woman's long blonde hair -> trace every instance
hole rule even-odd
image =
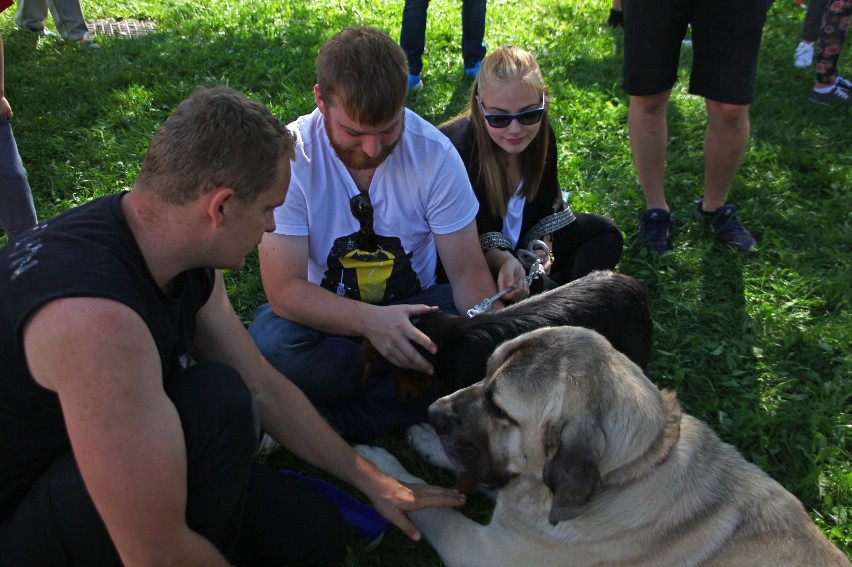
[[[477,99],[481,88],[519,81],[528,86],[542,97],[545,108],[537,135],[520,155],[523,184],[521,194],[530,201],[537,195],[543,174],[548,150],[549,130],[547,91],[539,65],[532,54],[520,48],[509,46],[500,46],[483,59],[479,73],[472,86],[470,98],[467,106],[460,114],[441,125],[443,126],[467,117],[471,122],[478,149],[479,178],[484,184],[488,196],[486,204],[491,213],[502,217],[506,216],[508,203],[517,188],[511,186],[500,158],[503,151],[489,136],[481,107]]]

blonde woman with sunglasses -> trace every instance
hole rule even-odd
[[[520,283],[516,290],[503,298],[517,300],[581,277],[596,269],[613,269],[621,257],[623,242],[621,231],[613,221],[601,216],[572,212],[564,201],[557,175],[556,140],[548,119],[549,100],[539,65],[531,53],[516,47],[502,46],[483,59],[479,74],[472,85],[470,102],[465,110],[438,128],[449,138],[461,156],[480,205],[476,219],[480,243],[500,290]],[[541,259],[546,275],[527,286],[522,280],[535,257]]]

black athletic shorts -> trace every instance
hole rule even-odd
[[[757,62],[763,26],[772,0],[624,0],[624,49],[623,88],[629,95],[648,96],[660,93],[672,88],[677,78],[680,51],[688,26],[692,27],[693,60],[690,77],[689,92],[719,102],[744,105],[752,103]]]

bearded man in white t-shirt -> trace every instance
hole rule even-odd
[[[259,248],[262,279],[269,303],[260,307],[249,331],[268,360],[304,391],[333,427],[351,441],[366,441],[426,419],[426,409],[437,394],[429,392],[416,402],[398,401],[388,369],[379,368],[364,381],[359,357],[363,336],[393,365],[432,373],[431,365],[417,352],[413,342],[435,353],[434,343],[414,326],[411,320],[438,308],[451,313],[463,312],[497,292],[479,245],[475,221],[478,205],[461,159],[448,140],[436,128],[404,106],[407,89],[407,59],[401,48],[384,32],[369,27],[346,28],[322,45],[317,60],[316,110],[288,125],[296,136],[296,154],[286,201],[274,211],[276,230],[265,235]],[[449,283],[439,283],[437,274],[442,263]]]

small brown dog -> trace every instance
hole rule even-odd
[[[500,310],[469,317],[438,312],[426,314],[414,324],[436,344],[438,351],[434,355],[418,346],[418,350],[434,367],[434,377],[414,370],[394,367],[398,396],[403,400],[417,399],[435,381],[442,396],[477,382],[484,377],[488,358],[499,345],[522,334],[539,328],[570,325],[593,329],[608,339],[610,343],[646,372],[650,361],[653,328],[646,292],[641,283],[629,276],[607,271],[597,271],[552,290],[529,298]],[[364,377],[369,375],[375,360],[381,355],[366,341],[362,350]]]

